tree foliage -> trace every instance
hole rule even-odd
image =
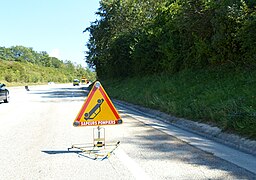
[[[100,0],[100,7],[97,12],[99,18],[86,29],[90,34],[90,38],[88,44],[87,61],[91,67],[95,67],[99,78],[109,78],[133,76],[140,76],[145,74],[174,73],[189,68],[202,68],[208,66],[220,66],[225,64],[235,67],[244,67],[253,68],[256,64],[255,50],[256,35],[256,17],[255,10],[256,5],[255,1],[237,0],[218,1],[216,0],[161,0],[157,1],[153,0],[142,1],[136,0]]]
[[[0,47],[0,81],[13,82],[36,83],[40,82],[40,83],[52,81],[57,82],[71,82],[75,78],[80,78],[84,76],[90,80],[94,81],[96,77],[95,73],[90,71],[88,68],[84,68],[80,65],[74,65],[70,60],[62,61],[55,57],[50,57],[46,51],[38,52],[34,51],[32,48],[28,48],[23,46],[13,46],[9,48]]]

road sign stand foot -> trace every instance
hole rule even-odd
[[[70,147],[72,148],[68,148],[68,152],[71,149],[78,149],[87,155],[91,158],[95,159],[102,159],[102,160],[110,157],[110,156],[114,151],[120,144],[120,141],[116,142],[117,143],[107,144],[106,146],[105,139],[105,128],[98,126],[98,127],[93,129],[93,144],[74,144]]]

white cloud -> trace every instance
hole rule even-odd
[[[53,48],[49,54],[50,57],[55,57],[59,59],[60,59],[60,53],[59,49],[55,48],[54,50]]]

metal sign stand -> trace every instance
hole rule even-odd
[[[106,145],[105,138],[105,128],[98,126],[97,128],[93,128],[93,146],[92,146],[88,144],[87,145],[83,144],[74,144],[70,147],[72,148],[68,148],[68,152],[71,149],[75,148],[80,150],[84,153],[88,155],[89,155],[90,158],[97,159],[102,159],[109,158],[110,156],[116,148],[120,145],[120,141],[114,144],[110,144]]]
[[[93,129],[93,141],[94,147],[104,147],[105,150],[105,128],[98,126],[98,127]],[[102,132],[103,136],[101,136],[101,132]]]

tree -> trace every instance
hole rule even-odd
[[[168,73],[175,73],[182,70],[190,68],[202,68],[208,66],[220,66],[224,64],[235,67],[247,64],[248,67],[255,64],[255,29],[255,1],[235,0],[220,1],[218,0],[161,0],[157,1],[153,0],[142,1],[136,0],[101,0],[99,9],[97,12],[99,19],[94,22],[86,29],[90,34],[90,38],[87,44],[88,49],[86,62],[92,67],[96,68],[96,71],[99,78],[111,78],[133,76],[138,76],[143,74]]]
[[[87,63],[92,67],[96,67],[97,74],[100,78],[104,78],[116,76],[128,76],[131,72],[129,66],[132,62],[131,61],[131,54],[133,54],[134,47],[136,42],[136,37],[139,35],[135,32],[141,32],[137,29],[141,29],[145,25],[150,22],[157,12],[156,10],[160,4],[164,2],[163,0],[157,1],[150,0],[150,1],[121,0],[114,0],[110,1],[106,0],[100,0],[100,7],[97,13],[101,18],[92,23],[85,31],[89,31],[90,35],[90,38],[87,46],[89,50],[87,53]]]

